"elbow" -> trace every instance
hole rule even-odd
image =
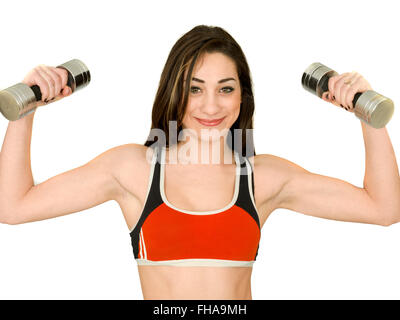
[[[388,220],[382,220],[382,221],[377,224],[384,227],[386,227],[391,226],[391,225],[395,223],[395,222]]]
[[[14,212],[7,210],[1,210],[0,213],[0,223],[2,224],[13,225],[17,225],[22,223],[16,214],[14,214]]]
[[[387,227],[397,223],[398,222],[400,222],[400,210],[398,210],[398,211],[392,214],[381,214],[380,217],[378,225],[379,223],[379,225]]]

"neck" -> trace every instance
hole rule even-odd
[[[173,164],[190,164],[213,165],[222,165],[235,163],[233,152],[231,148],[227,145],[225,137],[221,137],[212,141],[210,140],[203,140],[190,137],[190,138],[173,145],[168,148],[168,157],[166,161]]]

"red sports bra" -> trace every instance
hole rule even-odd
[[[140,217],[135,227],[130,231],[131,241],[135,258],[139,265],[203,266],[242,267],[251,267],[256,259],[261,233],[259,220],[254,198],[254,188],[252,168],[247,158],[241,156],[236,152],[234,153],[236,165],[236,175],[234,195],[232,201],[225,207],[218,210],[202,212],[197,212],[179,209],[169,203],[164,191],[165,153],[165,148],[155,148],[153,156],[146,200]]]

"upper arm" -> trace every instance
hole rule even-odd
[[[343,221],[366,223],[386,225],[384,213],[379,212],[378,208],[364,188],[361,188],[343,180],[310,172],[294,163],[279,157],[272,156],[267,163],[276,171],[280,178],[280,183],[279,191],[276,195],[274,202],[276,208],[283,208],[317,217]]]
[[[117,164],[119,146],[106,151],[82,166],[73,169],[52,177],[45,181],[32,187],[19,202],[14,212],[15,223],[22,223],[46,219],[64,215],[84,210],[98,205],[110,200],[115,200],[122,191],[119,183],[114,176],[113,171]]]

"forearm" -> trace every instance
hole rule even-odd
[[[364,188],[379,209],[381,214],[391,223],[400,222],[400,180],[398,167],[394,151],[386,127],[377,130],[361,121],[365,150],[365,167]]]
[[[26,194],[33,185],[33,178],[31,168],[30,150],[33,120],[35,112],[34,112],[18,120],[9,122],[3,143],[0,155],[0,222],[3,222],[5,215],[9,214],[12,209],[14,204]]]

